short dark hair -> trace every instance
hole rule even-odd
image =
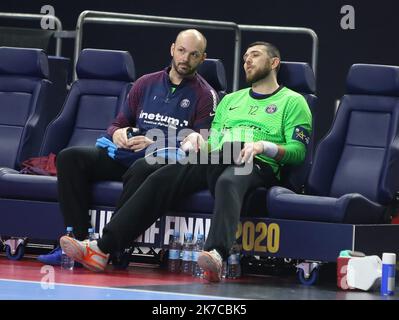
[[[273,44],[268,42],[261,41],[257,41],[250,44],[247,49],[248,49],[254,46],[260,45],[266,47],[267,52],[270,58],[278,57],[281,62],[281,57],[279,49]],[[277,74],[280,68],[280,63],[276,68],[276,74]]]

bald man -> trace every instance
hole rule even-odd
[[[194,29],[189,29],[180,32],[171,46],[170,51],[172,61],[170,66],[161,71],[145,75],[137,80],[128,94],[124,108],[113,121],[108,128],[106,137],[116,145],[118,149],[126,151],[121,159],[109,156],[106,148],[96,147],[73,147],[62,150],[57,157],[57,167],[58,187],[60,208],[63,215],[65,226],[73,227],[75,238],[82,240],[86,238],[90,227],[89,213],[91,196],[91,184],[96,181],[108,180],[115,181],[122,181],[123,176],[132,163],[145,155],[146,148],[155,142],[145,135],[150,129],[160,129],[168,141],[168,133],[170,138],[174,140],[182,129],[191,129],[198,132],[202,129],[209,129],[218,100],[217,95],[207,82],[197,73],[197,69],[206,57],[207,40],[202,33]],[[38,260],[46,264],[59,265],[61,261],[61,249],[58,247],[48,254],[39,256]],[[129,138],[130,127],[139,134]],[[173,131],[173,137],[170,136]]]
[[[180,83],[185,77],[192,76],[196,71],[200,63],[207,57],[205,52],[207,44],[206,38],[198,31],[194,29],[188,29],[179,33],[175,41],[171,46],[172,66],[169,75],[173,83]]]

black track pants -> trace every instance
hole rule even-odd
[[[124,191],[118,204],[118,209],[108,224],[104,227],[103,236],[98,242],[100,249],[106,253],[114,253],[132,245],[137,237],[141,234],[178,201],[195,192],[208,188],[215,196],[215,206],[211,226],[205,246],[205,250],[217,249],[226,258],[233,242],[245,195],[250,191],[258,187],[265,186],[267,187],[277,182],[270,166],[266,165],[255,165],[250,174],[246,175],[236,175],[236,167],[231,165],[188,165],[174,164],[162,166],[158,165],[149,165],[144,159],[140,159],[131,166],[124,177]]]
[[[59,201],[62,214],[63,214],[65,226],[72,226],[74,229],[74,233],[77,239],[83,240],[87,235],[87,231],[90,226],[89,211],[92,197],[91,193],[92,183],[98,181],[108,180],[113,181],[120,181],[127,168],[110,158],[107,154],[105,149],[90,147],[73,147],[62,150],[57,157],[57,172]]]
[[[171,207],[173,203],[192,193],[206,188],[206,166],[200,165],[196,166],[192,165],[171,164],[162,166],[158,164],[152,165],[148,164],[143,158],[135,162],[129,169],[124,178],[124,191],[118,203],[118,209],[113,216],[109,223],[104,227],[102,238],[98,241],[98,245],[103,252],[108,253],[112,253],[119,251],[132,245],[135,239],[149,227]]]

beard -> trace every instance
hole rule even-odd
[[[172,64],[175,71],[181,76],[189,76],[195,73],[196,69],[191,67],[189,64],[177,64],[173,58],[172,60]],[[183,65],[187,68],[183,70],[179,68],[179,65]]]
[[[260,69],[251,75],[246,74],[246,80],[247,84],[251,85],[256,82],[265,78],[268,77],[272,70],[272,69],[266,66],[262,69]]]

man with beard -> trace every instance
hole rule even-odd
[[[84,266],[94,271],[101,271],[105,268],[109,254],[132,245],[135,239],[179,200],[194,192],[209,188],[215,199],[212,221],[203,252],[199,255],[198,263],[204,270],[205,279],[214,282],[221,281],[222,260],[226,259],[235,238],[235,234],[245,196],[249,192],[259,187],[269,187],[278,183],[280,166],[286,164],[299,164],[304,160],[311,129],[311,113],[303,96],[277,83],[277,74],[280,63],[280,54],[275,46],[266,42],[255,42],[249,46],[244,55],[244,68],[247,80],[251,87],[226,95],[217,107],[207,144],[199,133],[191,133],[183,142],[183,147],[196,151],[209,150],[220,152],[225,146],[238,141],[242,147],[236,159],[228,164],[184,164],[180,163],[159,167],[146,163],[145,159],[138,160],[126,174],[125,186],[120,205],[110,222],[103,228],[103,237],[97,242],[82,243],[66,236],[61,238],[61,245],[67,255],[84,264]],[[253,164],[249,172],[237,170],[247,163]]]
[[[73,147],[62,150],[57,157],[58,186],[60,207],[64,218],[65,226],[72,226],[77,239],[84,240],[87,236],[90,225],[89,217],[91,184],[96,181],[106,180],[121,181],[124,174],[130,165],[136,160],[143,157],[148,146],[155,142],[145,135],[149,130],[160,129],[164,136],[176,145],[176,138],[182,129],[191,129],[195,131],[202,129],[209,129],[218,100],[217,94],[210,86],[196,71],[206,57],[206,49],[207,41],[203,34],[194,29],[188,29],[179,33],[170,49],[172,60],[171,66],[161,71],[145,75],[136,81],[128,95],[124,109],[120,112],[107,130],[107,136],[105,142],[112,143],[118,147],[118,153],[121,149],[125,157],[118,157],[109,152],[98,142],[96,147]],[[61,260],[61,249],[58,247],[49,254],[39,256],[38,260],[46,264],[59,265]],[[127,134],[132,127],[140,134],[129,138]]]

